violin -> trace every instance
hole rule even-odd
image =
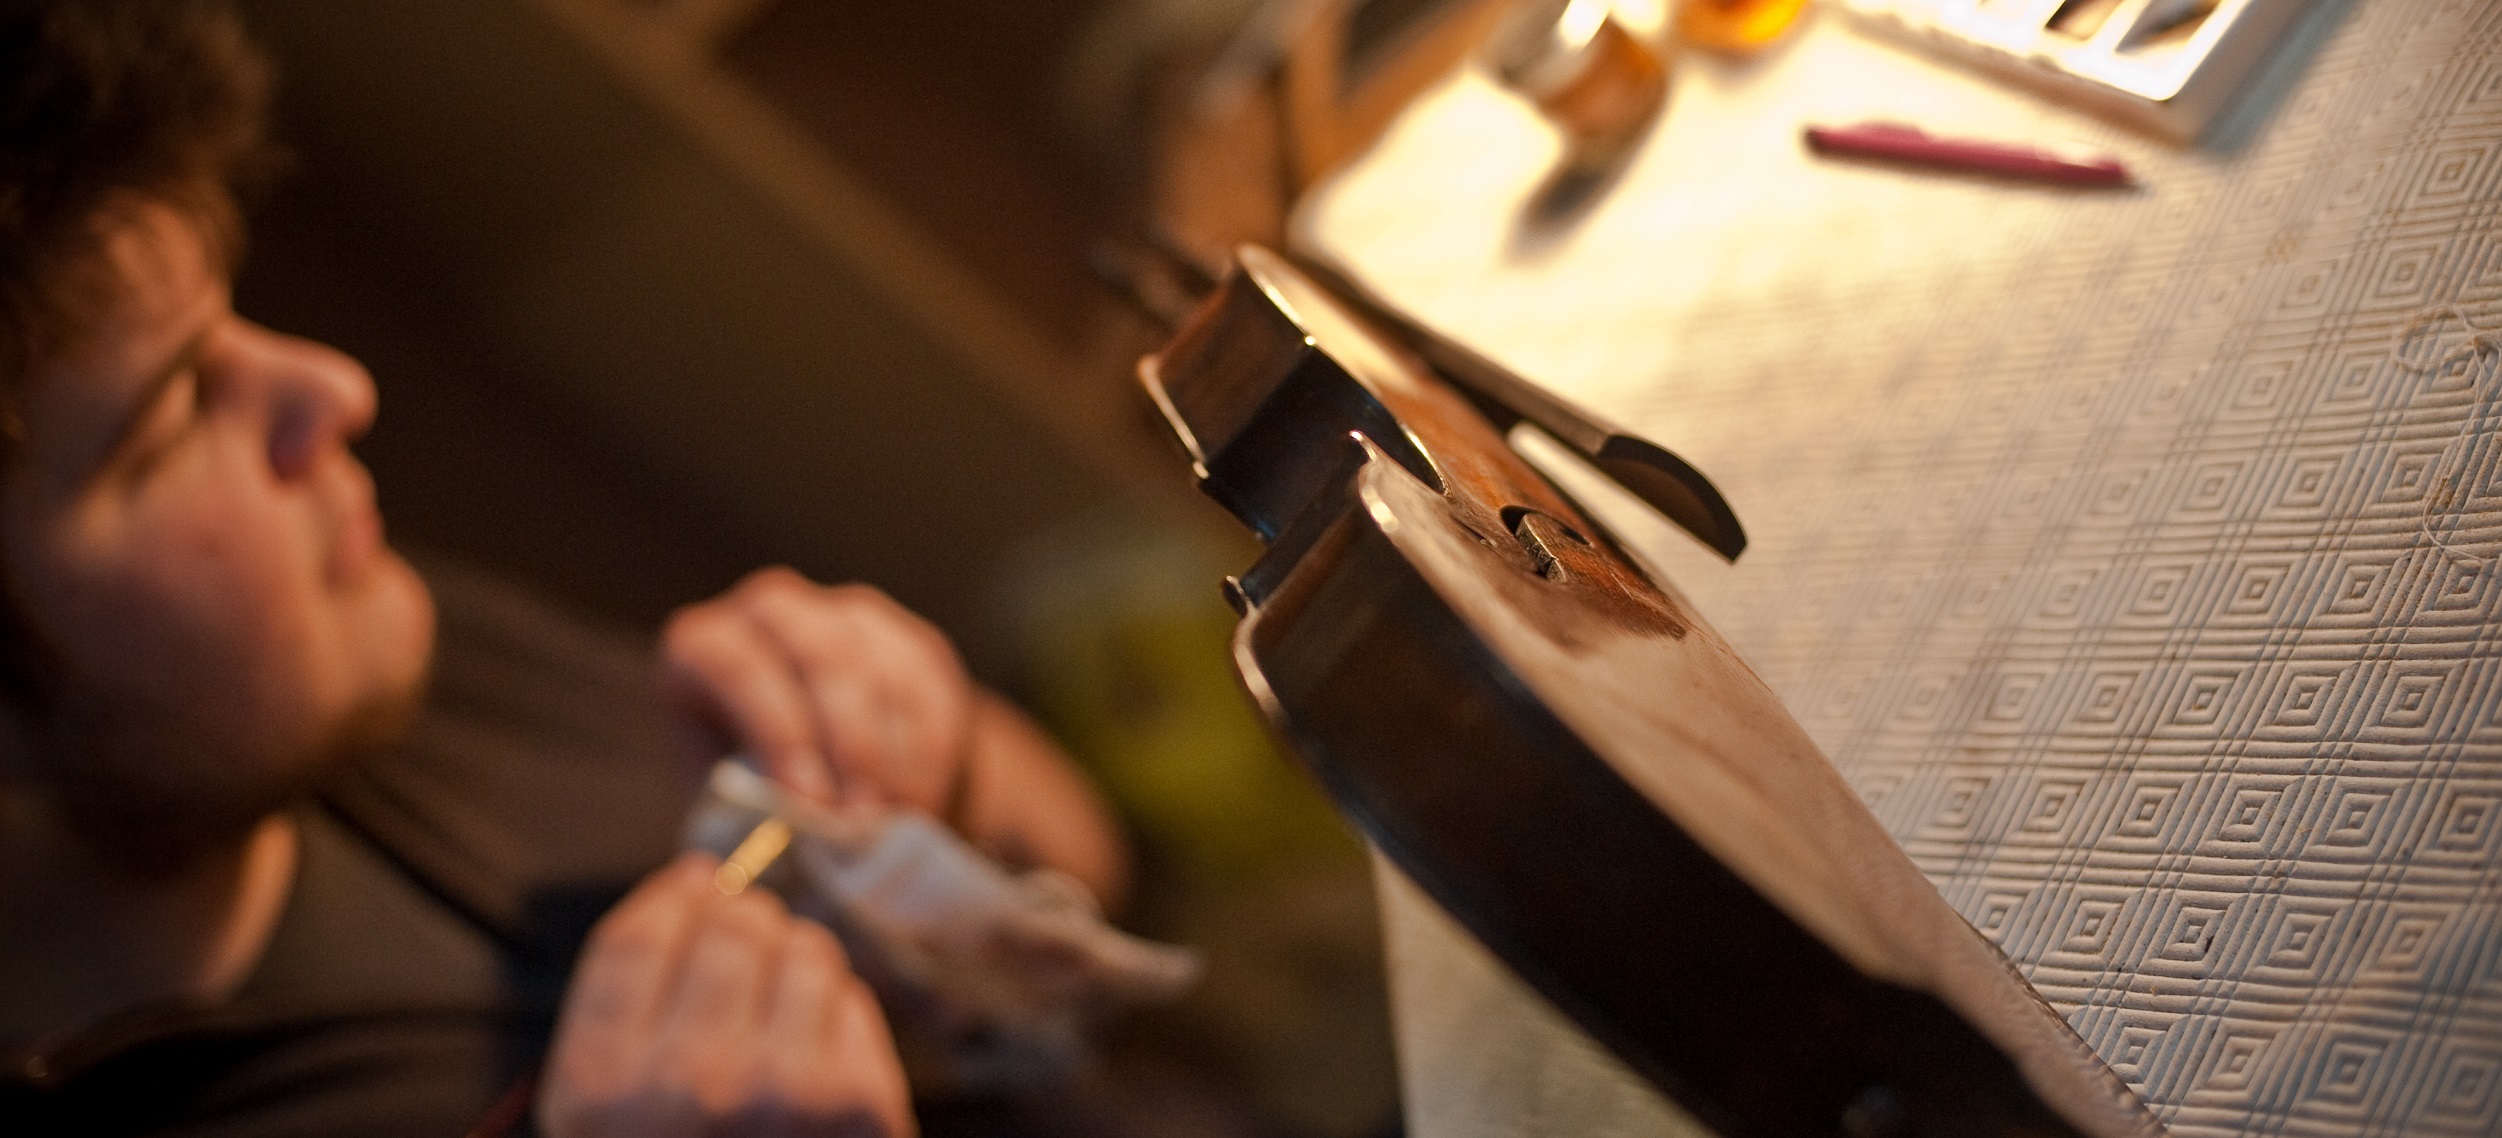
[[[1701,472],[1407,319],[1357,288],[1248,245],[1140,377],[1204,490],[1265,542],[1264,554],[1223,588],[1240,617],[1230,649],[1242,683],[1275,734],[1367,838],[1522,979],[1661,1092],[1723,1135],[2147,1136],[2163,1131],[2123,1082],[1921,874],[1763,682],[1679,594],[1505,442],[1504,430],[1525,422],[1545,429],[1728,558],[1746,544],[1734,513]]]

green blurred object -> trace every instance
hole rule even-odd
[[[1013,575],[1026,701],[1102,783],[1157,857],[1186,878],[1210,884],[1245,883],[1328,863],[1358,863],[1359,847],[1314,785],[1275,746],[1232,670],[1229,644],[1236,619],[1217,591],[1226,567],[1249,563],[1253,550],[1222,547],[1186,526],[1144,524],[1131,513],[1094,515],[1030,548]]]
[[[1364,1138],[1396,1129],[1399,1108],[1378,924],[1363,847],[1300,767],[1277,750],[1233,672],[1229,643],[1236,619],[1217,589],[1222,576],[1251,563],[1259,549],[1232,524],[1202,526],[1159,510],[1126,507],[1083,516],[1023,550],[1004,576],[1022,699],[1103,786],[1140,841],[1141,887],[1126,917],[1140,932],[1197,947],[1208,965],[1204,982],[1180,1003],[1131,1014],[1109,1041],[1106,1065],[1112,1100],[1127,1104],[1197,1102],[1164,1123],[1095,1127],[1087,1134]]]

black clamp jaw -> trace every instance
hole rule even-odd
[[[1465,397],[1499,435],[1524,422],[1539,428],[1605,476],[1724,558],[1734,562],[1747,545],[1746,533],[1725,497],[1701,471],[1669,450],[1614,425],[1400,311],[1350,275],[1318,260],[1293,257],[1255,245],[1237,250],[1237,264],[1268,277],[1326,290],[1330,307],[1341,306],[1367,323],[1369,333],[1391,341]],[[1271,327],[1249,309],[1219,320],[1204,311],[1204,303],[1226,285],[1188,255],[1153,237],[1130,243],[1108,243],[1098,248],[1092,265],[1105,284],[1132,303],[1143,316],[1176,332],[1175,345],[1143,362],[1142,380],[1172,430],[1204,474],[1207,424],[1192,425],[1198,414],[1178,405],[1155,374],[1160,357],[1178,348],[1204,357],[1210,353],[1187,347],[1193,333],[1214,330],[1229,341],[1225,351],[1261,358],[1302,344],[1290,321]],[[1259,333],[1277,338],[1277,342],[1250,343]],[[1244,366],[1238,361],[1215,363],[1219,370]],[[1246,518],[1265,540],[1273,534]],[[1258,334],[1235,327],[1247,322]]]

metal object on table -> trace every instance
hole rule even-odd
[[[1163,352],[1142,362],[1141,379],[1190,456],[1203,488],[1268,541],[1268,552],[1227,589],[1240,614],[1234,662],[1271,725],[1372,841],[1515,972],[1647,1080],[1724,1135],[2155,1135],[2161,1131],[2124,1086],[1921,876],[1761,682],[1707,625],[1605,542],[1580,510],[1508,449],[1492,425],[1413,356],[1280,257],[1245,247],[1236,268]]]
[[[2181,141],[2196,139],[2250,85],[2288,33],[2303,17],[2325,9],[2331,0],[1843,0],[1848,9],[1882,29],[2066,96]]]
[[[1660,57],[1611,17],[1607,0],[1526,0],[1496,27],[1485,49],[1489,65],[1499,80],[1527,98],[1566,135],[1571,151],[1612,153],[1636,136],[1664,102],[1665,70]]]
[[[1749,53],[1771,45],[1796,23],[1808,0],[1682,0],[1677,5],[1677,32],[1681,42],[1724,52]]]

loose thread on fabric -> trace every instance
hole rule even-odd
[[[2479,325],[2462,305],[2450,303],[2420,312],[2390,345],[2389,360],[2401,370],[2415,374],[2434,374],[2461,360],[2488,355],[2502,355],[2502,326]],[[2493,561],[2492,555],[2471,554],[2452,546],[2433,530],[2435,509],[2446,510],[2457,503],[2463,468],[2466,454],[2471,450],[2475,423],[2482,417],[2492,397],[2491,384],[2479,381],[2477,399],[2468,416],[2462,436],[2444,448],[2432,484],[2427,488],[2419,514],[2419,530],[2433,545],[2454,560],[2479,565]],[[2455,319],[2471,334],[2462,342],[2429,363],[2418,363],[2403,356],[2401,348],[2420,332],[2446,319]]]

